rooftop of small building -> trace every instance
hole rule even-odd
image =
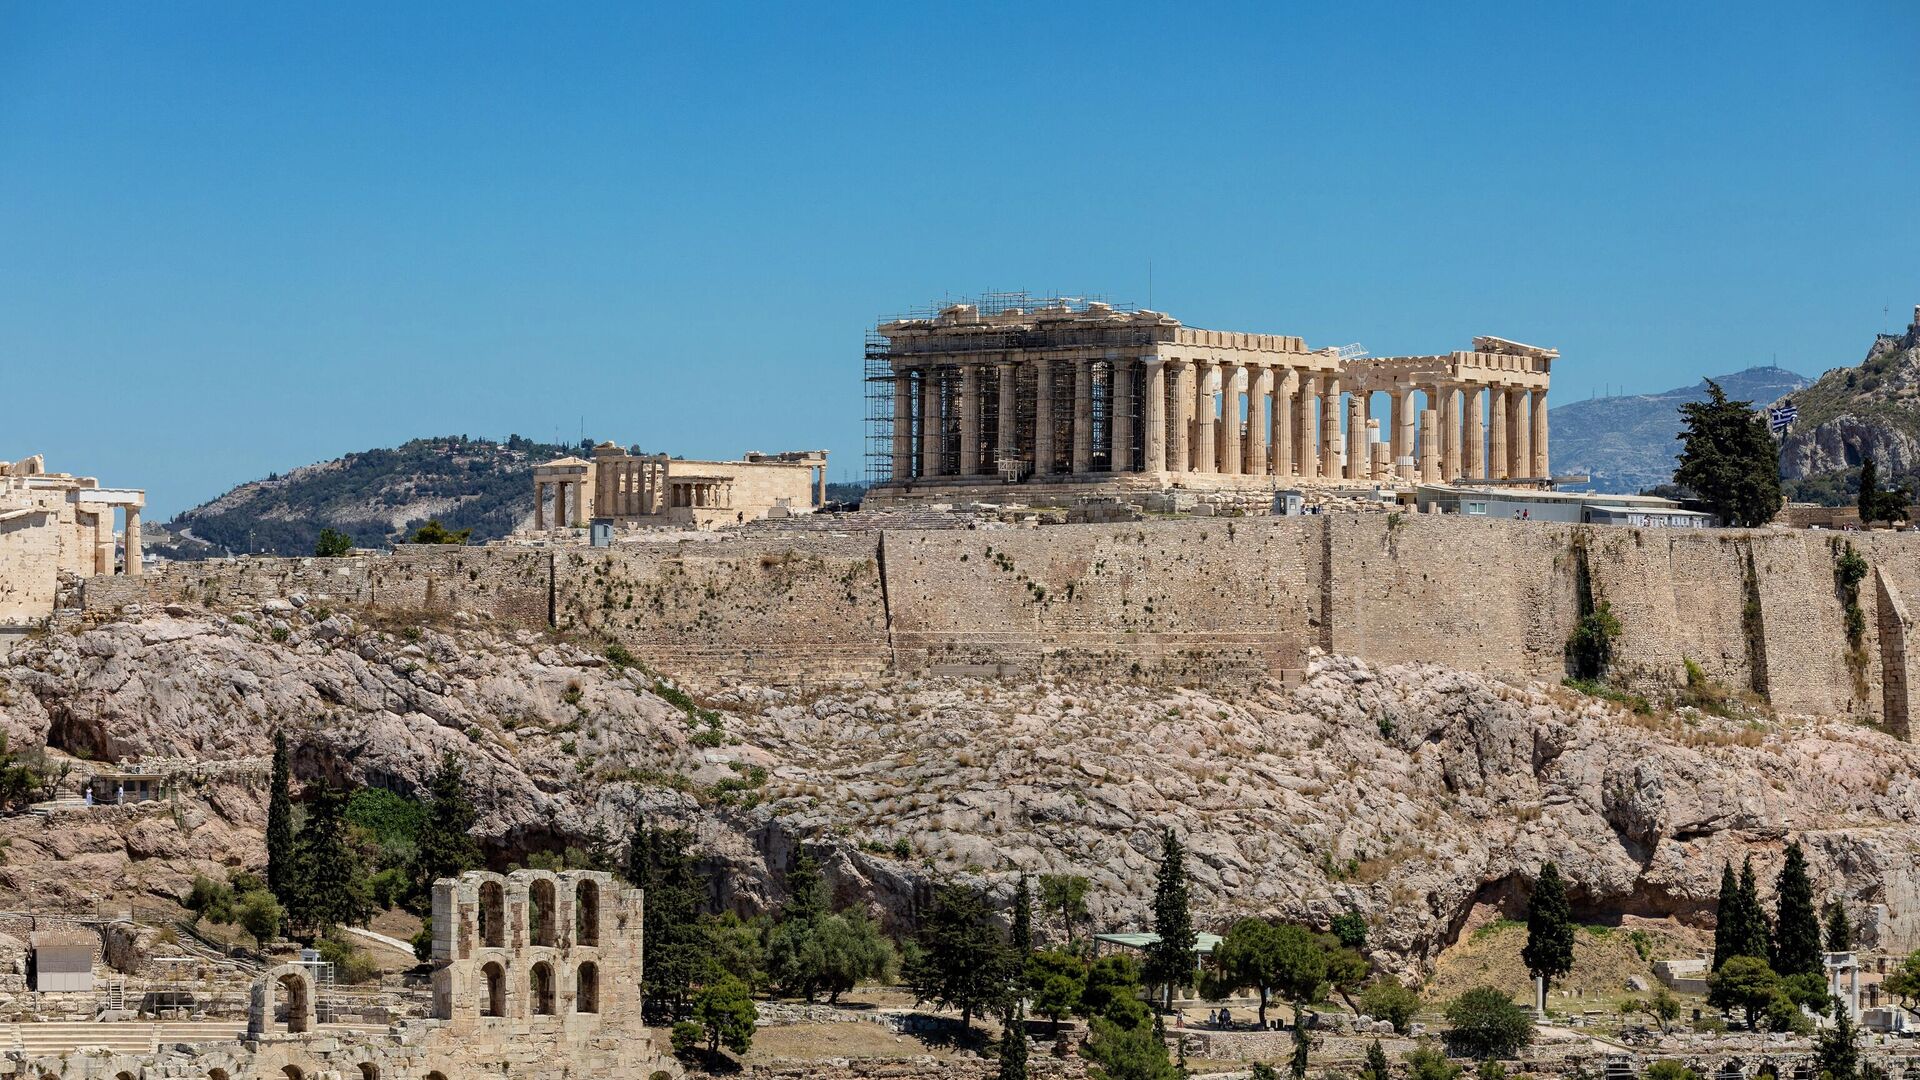
[[[1416,487],[1419,497],[1471,497],[1494,498],[1510,501],[1571,504],[1611,507],[1632,510],[1671,510],[1690,514],[1698,512],[1684,510],[1678,501],[1660,496],[1593,492],[1567,492],[1521,487],[1442,484],[1423,484]]]

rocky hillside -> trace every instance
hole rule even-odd
[[[670,687],[645,670],[533,632],[498,633],[470,621],[377,627],[282,600],[232,617],[181,608],[27,642],[0,673],[0,725],[17,748],[41,744],[98,759],[160,755],[232,760],[264,754],[274,723],[291,731],[297,774],[418,792],[439,753],[452,748],[468,761],[487,848],[498,865],[605,831],[622,837],[641,813],[692,825],[723,904],[750,912],[778,900],[774,874],[798,841],[819,849],[841,901],[867,904],[898,928],[930,882],[949,875],[979,875],[1006,892],[1013,870],[1079,872],[1095,880],[1095,920],[1104,928],[1139,927],[1146,917],[1158,831],[1171,825],[1188,839],[1199,920],[1209,928],[1242,911],[1320,920],[1349,908],[1369,915],[1382,962],[1421,967],[1475,918],[1518,901],[1518,884],[1550,858],[1569,876],[1582,917],[1627,913],[1698,920],[1709,912],[1721,862],[1753,853],[1769,881],[1788,834],[1806,843],[1824,899],[1845,898],[1871,933],[1913,946],[1920,870],[1920,750],[1858,725],[1804,721],[1755,725],[1700,716],[1637,717],[1557,687],[1518,687],[1431,666],[1372,667],[1344,658],[1316,658],[1303,686],[1231,691],[942,679],[819,686],[800,692],[746,684]],[[258,860],[259,790],[222,788],[167,814],[103,810],[90,831],[30,816],[1,820],[0,902],[85,905],[113,894],[176,892],[198,867]],[[219,801],[217,829],[189,832],[179,818]],[[1873,903],[1894,913],[1877,926]]]
[[[253,551],[286,556],[311,555],[322,527],[346,533],[361,547],[383,547],[431,517],[454,529],[473,528],[475,540],[495,539],[531,520],[531,468],[536,464],[580,450],[576,447],[537,443],[514,435],[504,442],[456,436],[413,440],[391,449],[372,449],[243,484],[209,502],[180,514],[148,540],[148,550],[173,558],[200,558]]]
[[[1920,309],[1916,307],[1914,323],[1901,335],[1879,334],[1859,366],[1829,370],[1812,385],[1791,395],[1799,417],[1782,444],[1781,473],[1797,497],[1826,502],[1848,502],[1846,481],[1866,456],[1874,457],[1882,477],[1910,481],[1920,477]]]
[[[1557,474],[1587,473],[1593,478],[1589,490],[1632,493],[1670,481],[1679,451],[1680,406],[1707,398],[1706,379],[1691,385],[1653,394],[1630,395],[1571,402],[1551,409],[1552,465]],[[1751,368],[1714,378],[1732,398],[1767,403],[1808,385],[1808,379],[1791,371],[1771,366]]]

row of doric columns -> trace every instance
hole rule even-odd
[[[663,495],[662,484],[666,474],[666,464],[648,457],[618,457],[606,456],[595,461],[596,489],[594,506],[597,516],[622,517],[654,514]]]
[[[1395,383],[1381,391],[1344,389],[1339,372],[1228,360],[1146,357],[1105,360],[1046,360],[899,368],[893,375],[892,475],[897,479],[1108,472],[1191,473],[1359,481],[1539,478],[1548,476],[1546,391],[1467,383]],[[1386,400],[1381,416],[1369,415],[1377,392]]]
[[[584,520],[587,505],[585,480],[535,480],[535,504],[534,529],[544,529],[549,527],[546,509],[549,493],[554,503],[550,527],[559,528],[569,527],[577,520]],[[570,517],[568,488],[572,489],[571,503],[572,513]]]

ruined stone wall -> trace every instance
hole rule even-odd
[[[1302,519],[1248,518],[1193,522],[1146,522],[1023,530],[887,531],[882,540],[896,662],[904,670],[950,673],[1109,674],[1185,682],[1281,673],[1302,668],[1319,609],[1320,544],[1315,523]]]
[[[1779,710],[1908,723],[1901,670],[1886,694],[1885,665],[1906,666],[1907,612],[1920,610],[1920,539],[1909,535],[1763,530],[1646,530],[1400,514],[1133,522],[1024,529],[899,529],[851,534],[762,530],[713,540],[591,548],[407,548],[387,558],[255,560],[176,565],[142,578],[94,578],[85,585],[85,607],[108,611],[130,602],[250,603],[303,591],[311,601],[408,611],[467,611],[518,625],[598,633],[666,672],[741,674],[780,682],[869,675],[885,671],[1133,678],[1169,682],[1203,682],[1297,671],[1311,646],[1379,662],[1424,661],[1515,677],[1558,680],[1578,610],[1576,582],[1584,561],[1594,597],[1618,617],[1615,681],[1652,691],[1684,686],[1687,661],[1729,691],[1763,691]],[[1851,641],[1834,567],[1849,542],[1870,567],[1859,591],[1861,632]]]
[[[618,641],[640,659],[669,671],[749,673],[782,680],[873,674],[889,667],[888,633],[876,538],[767,533],[718,540],[571,549],[556,552],[554,567],[555,620],[559,628],[588,630]]]

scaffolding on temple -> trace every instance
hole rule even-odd
[[[864,478],[869,486],[888,483],[893,477],[896,379],[887,337],[872,328],[865,333],[863,374],[865,407]],[[1091,304],[1105,304],[1119,312],[1139,311],[1134,305],[1114,302],[1095,294],[1069,296],[1015,291],[946,298],[930,305],[879,320],[881,324],[900,320],[931,319],[956,304],[972,305],[982,317],[1030,312],[1045,308],[1086,311]],[[983,394],[980,422],[983,434],[980,445],[983,465],[1013,482],[1033,471],[1032,463],[1010,459],[998,439],[999,419],[996,393]],[[1036,387],[1032,371],[1020,374],[1015,389],[1015,446],[1030,444],[1035,428]],[[1101,390],[1095,407],[1096,459],[1104,465],[1109,452],[1101,435],[1111,424],[1112,376],[1104,366],[1094,377]],[[1054,430],[1061,460],[1070,458],[1071,394],[1055,392]],[[1029,332],[1011,327],[1004,334],[980,333],[973,340],[981,351],[1020,349]],[[960,432],[957,422],[943,426],[933,449],[951,466],[960,454]],[[936,390],[945,400],[959,394],[959,369],[945,366],[936,373]],[[916,463],[929,448],[923,431],[907,431],[907,453]],[[1071,365],[1061,365],[1054,375],[1056,387],[1071,387],[1074,374]],[[910,393],[924,393],[923,376],[916,372],[909,380]],[[1141,434],[1137,393],[1132,395],[1136,440]]]

